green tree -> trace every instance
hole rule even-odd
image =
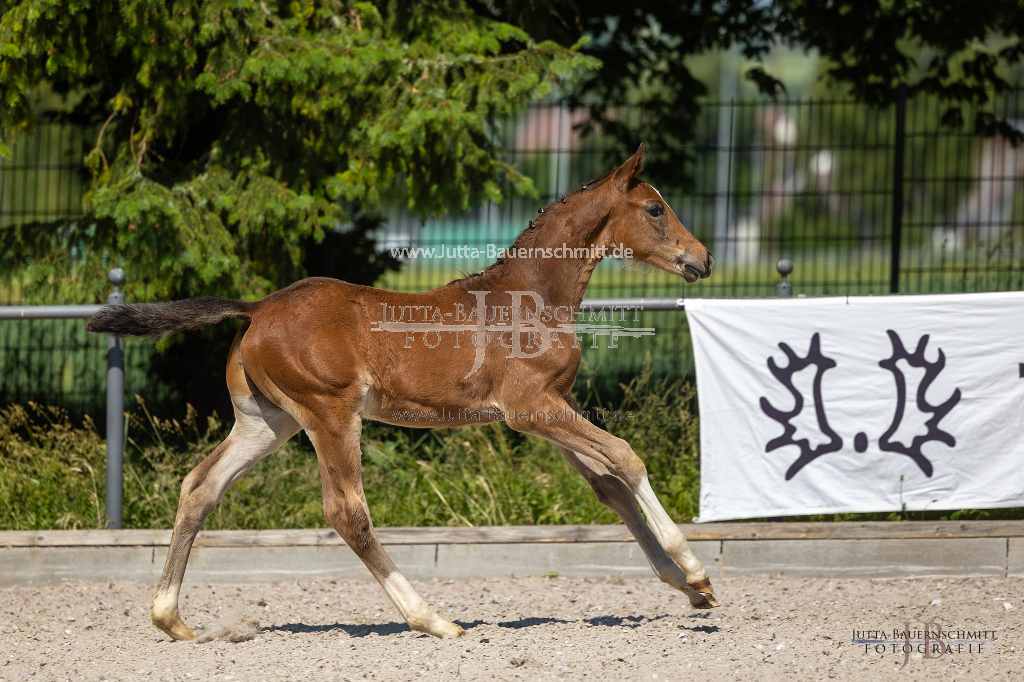
[[[825,79],[863,101],[883,106],[893,102],[899,84],[907,85],[909,96],[921,91],[938,96],[946,105],[942,121],[955,128],[967,124],[982,135],[998,132],[1014,139],[1021,136],[984,108],[993,94],[1008,89],[1008,71],[1024,61],[1024,3],[1020,0],[734,0],[637,0],[628,4],[611,0],[482,0],[475,6],[481,15],[496,16],[520,27],[537,38],[571,43],[586,35],[593,38],[584,51],[601,59],[604,66],[573,89],[574,102],[591,108],[591,124],[618,139],[620,145],[611,154],[620,156],[641,138],[649,145],[644,168],[649,175],[676,182],[686,181],[685,146],[694,136],[700,97],[707,94],[707,88],[691,74],[684,59],[689,56],[739,45],[747,59],[760,60],[778,42],[797,49],[817,51],[826,61]],[[641,122],[631,124],[608,116],[608,104],[640,104],[645,114]],[[775,95],[784,90],[783,84],[757,66],[745,74],[766,94]],[[965,104],[976,112],[972,121],[964,121]]]
[[[44,83],[68,103],[62,117],[96,130],[91,149],[82,150],[92,179],[81,218],[70,223],[16,226],[0,231],[0,274],[22,276],[31,299],[101,300],[108,288],[105,271],[116,264],[129,270],[134,298],[145,300],[216,294],[254,299],[304,276],[305,252],[318,247],[327,232],[349,224],[343,243],[370,282],[389,263],[375,259],[367,234],[375,222],[365,217],[385,199],[399,200],[423,216],[465,210],[477,202],[533,192],[532,182],[502,160],[489,135],[493,121],[517,113],[560,83],[598,65],[595,59],[550,41],[534,42],[524,30],[471,11],[462,0],[380,3],[313,0],[286,2],[271,0],[0,0],[0,119],[6,144],[29,131],[41,120],[33,97]]]

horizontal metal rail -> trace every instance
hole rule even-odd
[[[98,305],[54,305],[50,306],[0,306],[0,320],[35,319],[88,319],[99,311],[104,306]],[[624,298],[601,298],[583,299],[580,308],[595,309],[606,308],[652,310],[662,311],[667,310],[685,310],[684,299],[669,297],[628,297]]]
[[[685,309],[685,302],[684,298],[664,297],[624,297],[620,298],[599,298],[583,299],[579,308],[592,309],[637,309],[647,311],[668,311]]]
[[[33,319],[87,319],[99,311],[104,306],[98,305],[52,305],[48,306],[0,306],[0,320]]]
[[[0,306],[0,320],[35,319],[88,319],[99,311],[104,306],[98,305],[54,305],[50,306]],[[592,298],[583,300],[580,307],[590,309],[633,309],[663,311],[672,310],[685,310],[684,299],[671,297],[626,297],[624,298]]]

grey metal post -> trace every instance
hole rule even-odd
[[[896,110],[895,114],[894,169],[892,195],[892,216],[890,293],[895,294],[899,293],[900,260],[904,203],[904,182],[906,97],[907,91],[906,84],[901,83],[897,88]]]
[[[777,270],[782,277],[782,282],[776,285],[776,297],[791,297],[793,292],[792,285],[787,280],[787,276],[793,271],[794,265],[790,259],[781,259],[777,265]]]
[[[106,454],[107,458],[106,479],[106,528],[111,529],[119,529],[123,527],[123,497],[124,403],[124,339],[109,335],[107,355],[107,385]],[[125,272],[120,268],[113,268],[109,274],[109,280],[114,286],[114,291],[108,297],[108,303],[112,305],[125,303],[125,295],[119,291],[126,279]]]
[[[737,235],[731,235],[729,227],[731,207],[732,142],[740,51],[738,46],[733,46],[730,50],[722,53],[720,62],[718,119],[716,143],[715,193],[713,247],[719,258],[721,263],[732,263],[738,248],[734,240]]]

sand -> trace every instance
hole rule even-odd
[[[53,587],[0,589],[0,680],[407,680],[411,679],[520,680],[789,680],[1024,679],[1020,658],[1024,580],[999,578],[864,580],[838,580],[756,576],[715,582],[722,608],[693,611],[684,596],[655,580],[625,581],[527,577],[477,581],[413,583],[440,614],[463,625],[467,634],[456,640],[438,640],[409,630],[376,584],[343,581],[233,586],[185,587],[180,610],[189,625],[205,628],[200,642],[174,642],[150,625],[148,611],[153,585],[126,582],[68,583]],[[964,632],[943,635],[947,646],[941,658],[926,658],[916,642],[904,668],[903,643],[857,644],[852,638],[894,641],[892,630],[903,630],[906,621],[914,631],[929,623]]]

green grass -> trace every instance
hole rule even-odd
[[[362,436],[364,488],[376,526],[439,526],[615,523],[618,517],[599,504],[592,492],[549,443],[513,432],[502,424],[446,430],[415,430],[366,422]],[[14,405],[0,411],[0,530],[102,528],[104,521],[105,446],[90,418],[76,426],[59,410],[30,404],[28,408]],[[633,412],[636,421],[604,422],[608,430],[627,440],[647,464],[653,486],[674,520],[687,523],[699,512],[699,440],[693,388],[680,381],[652,381],[650,368],[620,388],[622,398],[613,404],[600,404],[595,374],[586,374],[577,385],[583,404]],[[125,472],[124,519],[127,528],[172,528],[181,479],[217,446],[229,428],[215,417],[200,425],[193,410],[181,420],[155,418],[141,401],[129,417]],[[303,528],[324,527],[318,467],[308,441],[301,433],[259,464],[231,488],[203,527],[210,529]],[[915,519],[1022,519],[1023,509],[938,511],[907,514],[850,514],[792,518],[784,520],[857,521]]]
[[[363,434],[364,487],[376,526],[563,524],[613,523],[617,518],[599,503],[583,480],[548,442],[518,434],[501,424],[446,430],[415,430],[366,422]],[[102,528],[104,519],[105,445],[91,420],[75,426],[60,410],[31,405],[27,408],[14,405],[0,412],[0,529]],[[200,425],[192,411],[182,420],[164,420],[150,416],[142,401],[129,417],[125,471],[124,522],[129,528],[171,528],[182,477],[214,449],[227,432],[227,425],[213,418]],[[620,404],[603,406],[635,412],[637,421],[611,424],[610,429],[630,441],[647,462],[658,492],[680,522],[697,514],[698,469],[697,464],[698,439],[693,390],[680,382],[651,384],[649,371],[625,388]],[[209,529],[324,527],[318,469],[308,440],[300,433],[231,488],[204,526]]]

